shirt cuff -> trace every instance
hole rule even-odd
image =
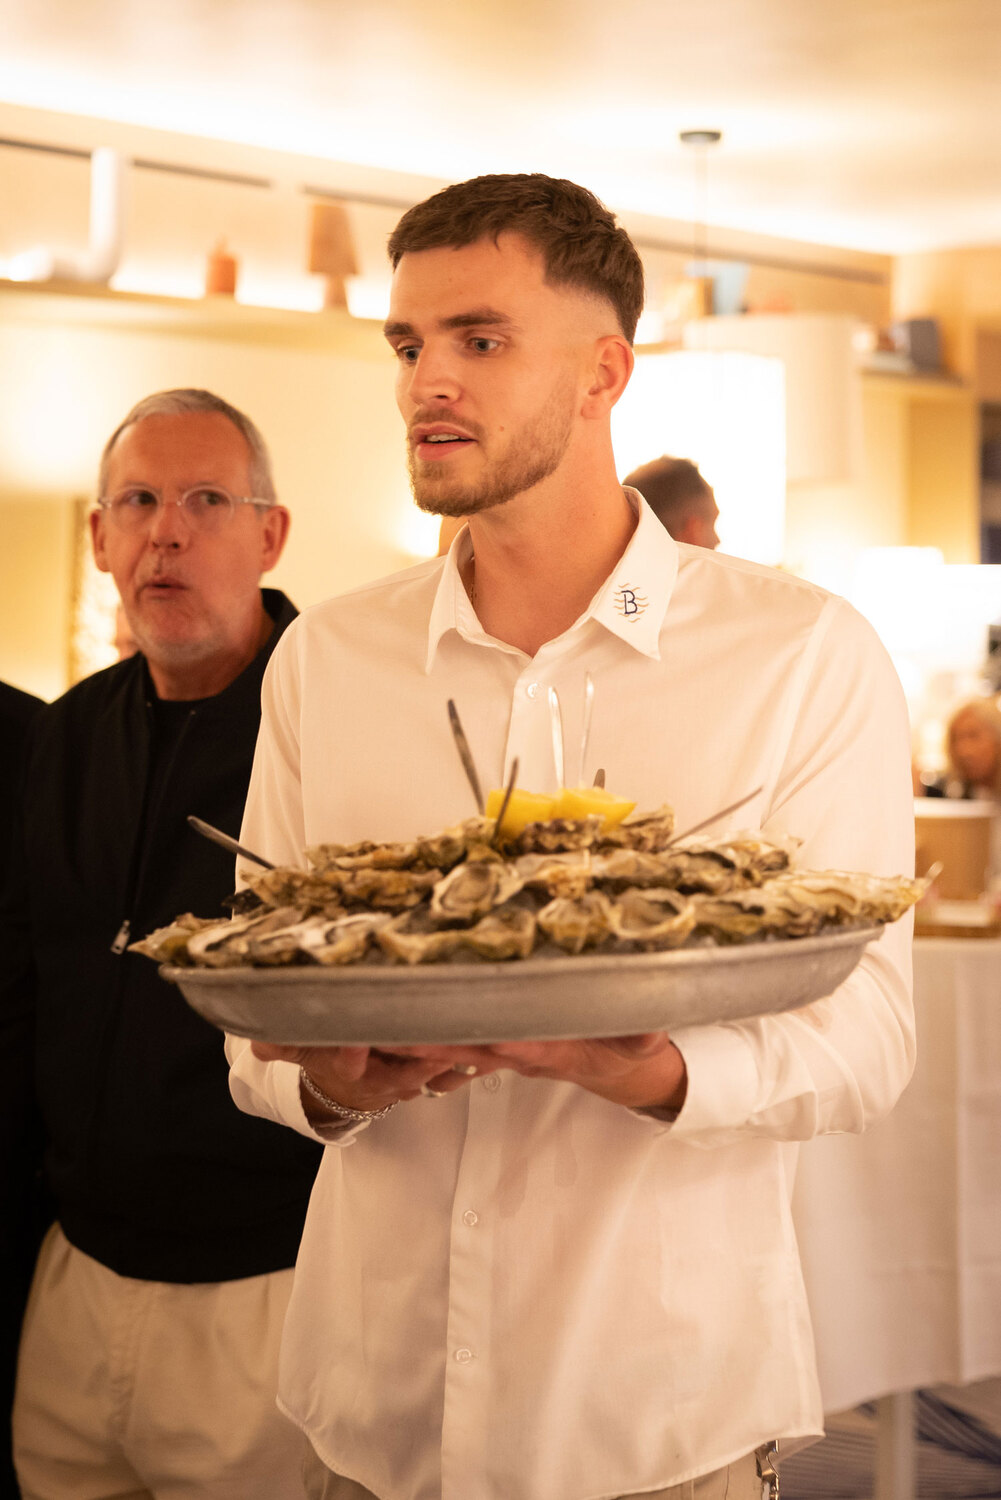
[[[309,1120],[302,1105],[300,1083],[300,1069],[298,1064],[278,1062],[272,1063],[275,1098],[283,1117],[299,1132],[325,1144],[352,1145],[357,1134],[368,1127],[368,1122],[357,1122],[346,1120],[341,1123],[331,1122],[316,1127]]]
[[[739,1030],[722,1025],[705,1025],[678,1029],[671,1038],[684,1058],[688,1079],[686,1097],[671,1132],[682,1137],[696,1136],[704,1132],[734,1129],[744,1125],[755,1111],[759,1086],[758,1067],[753,1050]]]

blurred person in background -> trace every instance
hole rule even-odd
[[[921,788],[926,796],[1001,801],[1001,711],[997,697],[977,697],[964,702],[951,714],[946,731],[947,768],[945,775],[927,782],[922,778]]]
[[[719,511],[712,488],[700,473],[696,464],[690,460],[664,456],[633,471],[623,482],[641,493],[671,536],[676,540],[714,550],[719,546],[719,538],[715,529]],[[447,553],[453,539],[465,523],[465,518],[447,516],[442,519],[439,534],[438,556]]]
[[[719,513],[713,490],[692,460],[665,455],[636,469],[622,481],[641,493],[674,540],[713,550],[719,546],[716,524]]]
[[[261,680],[272,649],[297,612],[284,594],[260,587],[260,576],[279,560],[288,531],[289,512],[277,502],[264,439],[247,417],[208,391],[182,390],[154,394],[133,408],[105,446],[91,531],[97,567],[113,575],[138,652],[82,681],[39,715],[27,742],[22,820],[0,916],[6,962],[0,984],[0,1027],[34,1014],[36,1088],[45,1134],[44,1168],[57,1217],[42,1246],[24,1322],[14,1409],[14,1450],[18,1477],[27,1500],[194,1495],[222,1500],[285,1500],[300,1496],[301,1440],[275,1407],[279,1337],[319,1148],[233,1108],[221,1036],[128,944],[186,910],[219,915],[233,884],[233,857],[198,835],[186,823],[192,812],[233,834],[239,829],[259,722]]]
[[[35,1112],[30,1077],[32,1018],[30,1007],[20,1014],[4,1013],[0,1022],[0,1259],[0,1410],[4,1415],[4,1434],[0,1444],[0,1500],[16,1500],[18,1494],[11,1453],[8,1413],[11,1408],[21,1321],[39,1240],[39,1224],[45,1216],[40,1204],[38,1164],[40,1132]],[[20,775],[24,741],[30,721],[43,706],[42,700],[0,681],[0,885],[10,856],[15,810],[20,798]]]

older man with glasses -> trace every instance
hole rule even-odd
[[[2,1034],[35,1011],[37,1095],[44,1128],[44,1173],[57,1217],[41,1251],[22,1339],[14,1422],[16,1463],[23,1496],[49,1500],[192,1495],[230,1500],[277,1500],[301,1495],[299,1436],[275,1408],[278,1341],[319,1147],[269,1123],[239,1114],[230,1100],[222,1039],[128,944],[182,911],[220,912],[233,883],[232,858],[188,828],[189,813],[238,833],[258,728],[261,678],[274,645],[296,612],[286,597],[259,584],[283,551],[290,515],[276,500],[265,443],[249,418],[209,392],[184,390],[152,395],[133,409],[105,446],[91,528],[96,564],[114,577],[138,653],[80,683],[38,717],[31,739],[14,878],[4,898],[1,927],[8,959],[0,989]]]

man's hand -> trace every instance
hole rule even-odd
[[[475,1065],[481,1074],[507,1068],[529,1077],[540,1077],[569,1082],[614,1102],[633,1108],[680,1109],[686,1096],[687,1074],[681,1053],[665,1033],[647,1033],[638,1035],[596,1040],[552,1041],[505,1043],[479,1047],[418,1047],[395,1050],[440,1068]]]
[[[251,1051],[262,1061],[289,1061],[302,1067],[321,1091],[346,1108],[374,1111],[396,1102],[413,1099],[421,1094],[425,1086],[438,1094],[452,1092],[469,1084],[471,1075],[453,1071],[451,1058],[441,1059],[442,1048],[425,1056],[390,1053],[367,1047],[326,1047],[298,1048],[253,1042]],[[301,1095],[306,1114],[311,1123],[329,1123],[335,1117],[303,1089]],[[500,1064],[483,1059],[482,1074],[492,1071]]]

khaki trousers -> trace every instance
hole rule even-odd
[[[755,1457],[753,1453],[724,1469],[669,1488],[646,1492],[640,1496],[619,1496],[614,1500],[761,1500],[761,1481],[757,1475]],[[377,1500],[370,1491],[353,1481],[339,1477],[326,1468],[308,1441],[302,1469],[306,1500]]]
[[[25,1317],[14,1411],[14,1457],[24,1500],[302,1500],[302,1435],[275,1406],[278,1348],[293,1270],[217,1284],[179,1285],[122,1278],[72,1247],[55,1225],[43,1245]]]

